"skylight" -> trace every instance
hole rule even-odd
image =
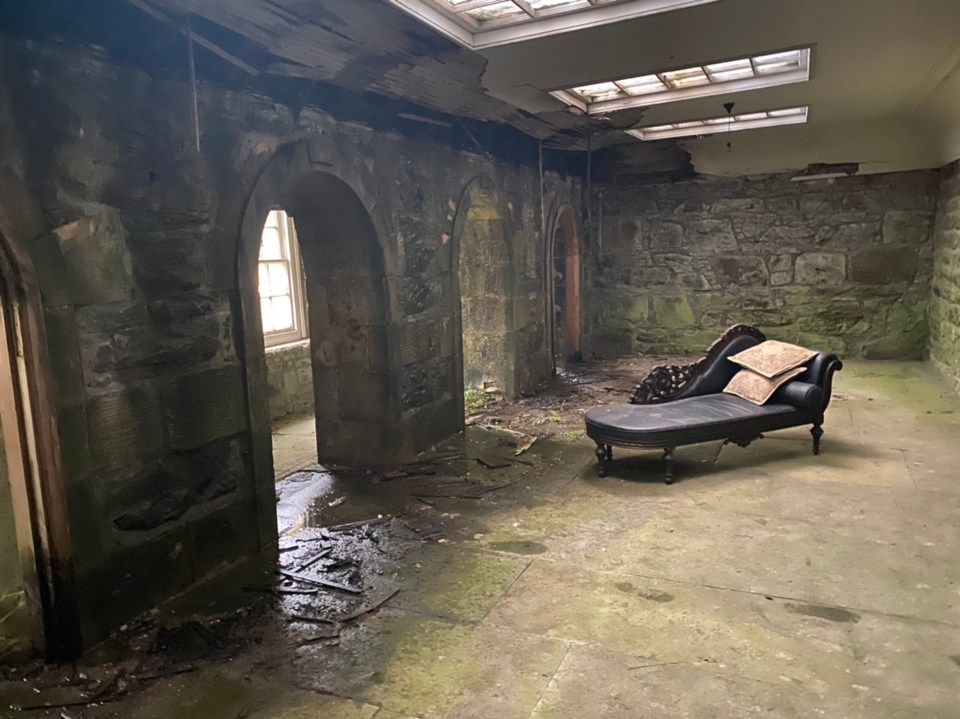
[[[719,0],[389,0],[391,2],[452,39],[474,50],[551,35],[714,2]]]
[[[807,81],[810,76],[810,48],[802,48],[652,73],[645,75],[579,86],[550,93],[565,103],[590,114],[599,114],[634,107],[651,105]]]
[[[692,136],[696,136],[759,128],[807,123],[808,106],[798,107],[719,117],[701,120],[688,121],[638,128],[626,132],[642,140],[656,140]]]

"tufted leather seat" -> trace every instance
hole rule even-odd
[[[803,374],[779,388],[767,403],[760,406],[721,391],[739,369],[728,357],[762,341],[764,335],[754,328],[740,325],[732,328],[713,345],[705,358],[689,367],[692,374],[688,382],[667,397],[656,394],[646,401],[637,400],[644,383],[639,386],[632,403],[595,407],[585,414],[586,434],[596,442],[601,477],[605,475],[612,456],[612,446],[664,449],[667,482],[672,483],[672,452],[679,446],[719,440],[727,440],[745,446],[765,432],[807,424],[813,424],[814,454],[818,454],[824,412],[830,400],[833,373],[843,368],[837,355],[821,352],[809,362]],[[689,368],[656,368],[647,379],[665,371]]]

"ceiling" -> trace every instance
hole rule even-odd
[[[406,100],[443,113],[508,124],[557,145],[584,146],[587,133],[592,147],[616,144],[635,157],[631,146],[678,142],[645,143],[623,132],[632,127],[723,116],[725,102],[735,102],[735,114],[809,105],[808,123],[679,140],[697,171],[707,174],[732,175],[801,170],[814,163],[859,163],[863,173],[941,166],[960,156],[960,0],[719,0],[668,12],[477,50],[468,49],[383,0],[131,0],[134,5],[172,21],[186,12],[232,34],[257,51],[256,72],[311,79]],[[547,91],[797,47],[811,47],[811,81],[612,112],[603,117],[578,117]],[[237,43],[225,47],[236,60],[254,57]]]
[[[531,112],[549,111],[560,103],[542,91],[802,46],[812,46],[812,70],[809,82],[657,105],[633,114],[631,121],[653,125],[725,115],[724,102],[734,101],[736,113],[806,105],[810,108],[808,124],[755,130],[682,141],[698,171],[713,174],[737,174],[800,169],[811,163],[859,162],[864,173],[941,165],[960,156],[960,2],[953,0],[724,0],[714,3],[630,21],[479,51],[489,62],[483,81],[492,95]],[[612,124],[623,125],[616,112],[610,114]]]

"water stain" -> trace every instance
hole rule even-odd
[[[543,544],[531,541],[507,541],[503,542],[498,542],[487,545],[492,550],[524,555],[531,555],[542,554],[546,552],[548,548]]]
[[[790,612],[801,615],[815,617],[838,623],[857,623],[861,619],[860,615],[854,612],[841,608],[807,604],[786,604],[785,607]]]
[[[959,668],[960,666],[960,655],[953,655],[949,657]]]

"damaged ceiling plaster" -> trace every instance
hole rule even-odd
[[[585,149],[616,146],[623,161],[647,154],[624,130],[721,116],[724,102],[735,101],[739,114],[809,106],[808,123],[757,129],[728,138],[725,133],[657,142],[684,149],[697,172],[712,175],[742,175],[801,170],[815,163],[858,162],[862,174],[939,166],[960,156],[960,136],[952,133],[952,119],[960,110],[960,5],[952,0],[923,0],[923,13],[910,3],[879,4],[865,0],[812,0],[802,3],[768,0],[722,0],[606,25],[473,51],[465,49],[385,0],[221,0],[128,0],[173,22],[191,15],[240,39],[228,49],[242,63],[250,47],[272,59],[256,70],[268,75],[302,78],[407,101],[444,114],[509,125],[555,148]],[[812,47],[810,81],[704,97],[591,116],[569,110],[548,91],[796,47]]]

